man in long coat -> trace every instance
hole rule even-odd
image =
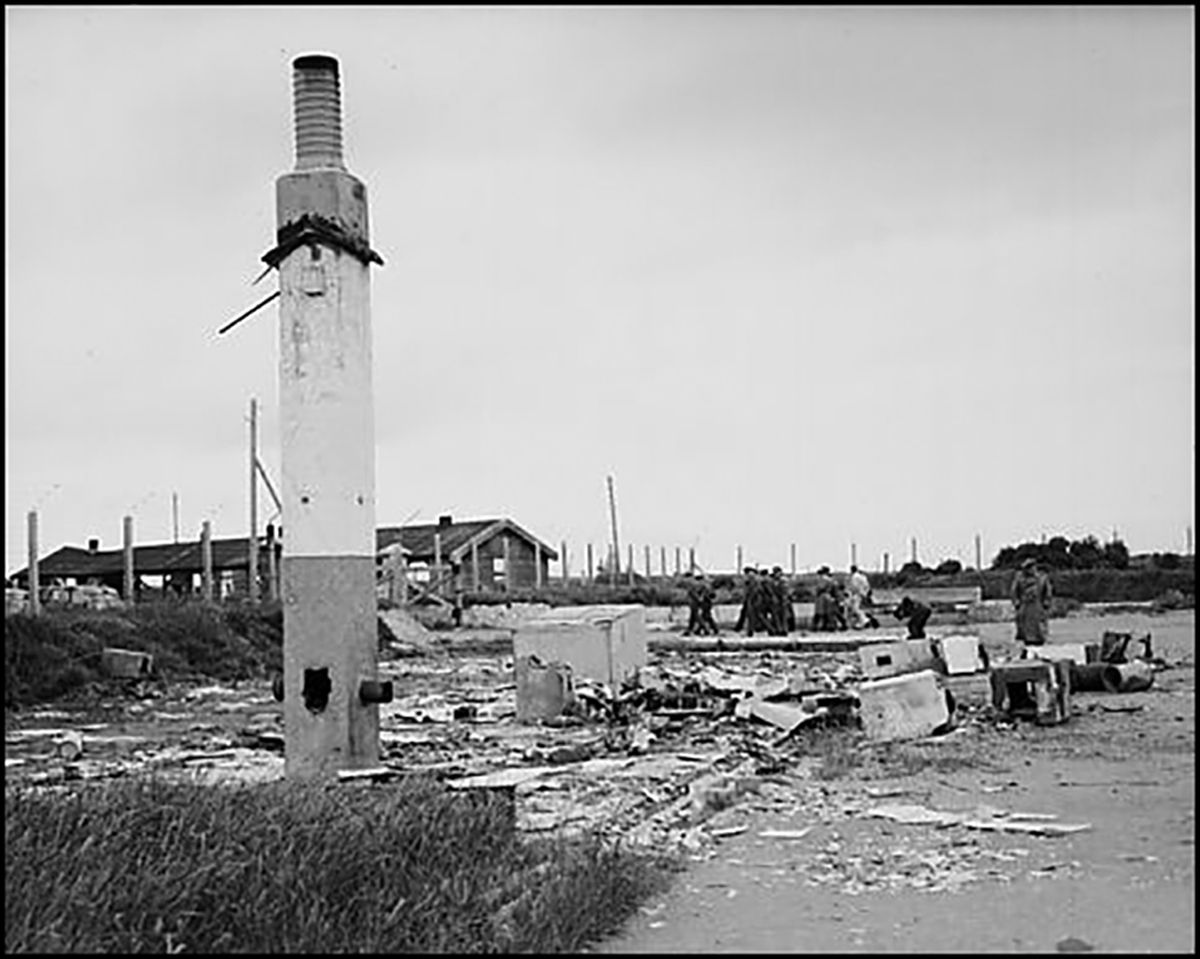
[[[1029,645],[1044,645],[1048,638],[1048,617],[1051,598],[1051,588],[1048,576],[1039,569],[1035,559],[1029,558],[1023,561],[1012,583],[1011,594],[1016,616],[1016,640]]]

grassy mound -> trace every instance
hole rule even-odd
[[[523,843],[514,835],[508,807],[500,797],[469,797],[447,792],[428,780],[374,787],[318,786],[291,783],[217,788],[149,780],[76,790],[62,795],[10,789],[6,798],[6,951],[11,952],[474,952],[487,951],[570,952],[618,928],[644,899],[666,883],[664,864],[632,855],[594,838]]]
[[[155,675],[167,679],[203,677],[224,681],[262,677],[282,668],[282,615],[278,606],[218,607],[200,604],[149,603],[122,610],[61,609],[48,611],[36,617],[20,614],[5,617],[5,681],[6,709],[66,696],[103,679],[99,664],[103,647],[120,647],[154,655]]]

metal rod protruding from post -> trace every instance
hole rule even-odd
[[[339,74],[337,59],[324,55],[305,55],[293,60],[293,77],[296,167],[297,172],[325,168],[345,169],[343,157]]]

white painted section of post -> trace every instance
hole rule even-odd
[[[257,401],[253,396],[250,400],[249,423],[249,528],[248,551],[248,598],[253,604],[259,600],[257,520]]]
[[[202,522],[201,543],[202,583],[202,597],[207,602],[212,602],[214,597],[214,582],[211,528],[211,522],[207,520]]]
[[[33,615],[39,615],[41,606],[40,597],[39,554],[38,535],[38,513],[32,509],[28,514],[27,532],[28,562],[28,582],[29,594],[28,598],[29,612]]]
[[[123,520],[123,557],[125,601],[130,602],[135,601],[134,578],[133,516],[125,516]]]

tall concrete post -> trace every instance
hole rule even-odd
[[[258,603],[259,597],[257,519],[257,401],[253,396],[250,400],[249,435],[249,527],[248,552],[248,598],[251,603]]]
[[[128,602],[135,601],[134,574],[133,529],[133,516],[124,516],[123,521],[123,541],[124,599]]]
[[[30,614],[37,615],[40,611],[40,580],[38,564],[39,551],[38,538],[38,516],[36,511],[31,510],[28,514],[28,525],[27,529],[28,541],[28,607]]]
[[[278,269],[280,293],[280,394],[282,509],[288,540],[281,564],[284,631],[283,699],[286,777],[303,780],[331,778],[339,771],[377,767],[379,760],[378,702],[387,696],[378,680],[375,581],[375,461],[368,265],[382,262],[369,246],[367,193],[364,184],[344,168],[338,60],[326,55],[304,55],[293,60],[296,168],[276,178],[277,246],[262,259]]]

